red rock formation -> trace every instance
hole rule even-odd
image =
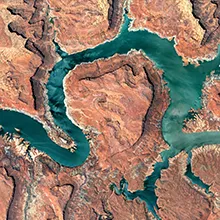
[[[115,56],[107,60],[102,60],[87,64],[80,65],[69,74],[65,80],[65,87],[66,103],[69,115],[85,130],[95,130],[98,135],[94,140],[95,144],[91,147],[95,146],[98,159],[97,168],[107,172],[107,170],[116,171],[124,175],[130,184],[130,189],[137,189],[143,186],[143,181],[147,173],[152,172],[150,164],[158,157],[158,153],[163,149],[167,147],[162,138],[160,129],[160,125],[163,114],[167,107],[167,103],[161,101],[165,99],[168,100],[167,92],[163,87],[163,82],[161,79],[161,71],[154,69],[153,64],[140,53],[133,52],[128,55]]]
[[[7,219],[7,214],[9,206],[10,207],[11,200],[12,194],[13,196],[13,191],[14,187],[13,178],[9,176],[5,169],[4,168],[0,168],[0,193],[1,197],[0,201],[1,213],[0,219]]]
[[[205,107],[207,112],[211,113],[213,119],[220,120],[220,111],[219,107],[220,103],[220,80],[216,79],[211,79],[210,85],[207,85],[204,90],[204,94],[205,98],[204,97]]]
[[[211,42],[215,44],[220,40],[219,34],[220,34],[219,20],[220,16],[219,12],[220,8],[219,7],[220,1],[218,0],[191,0],[193,8],[193,15],[197,18],[199,19],[200,24],[205,31],[205,34],[202,41],[202,45],[206,44],[209,42]]]
[[[12,46],[12,42],[10,37],[5,33],[5,28],[6,26],[1,16],[0,18],[0,34],[1,32],[0,39],[0,47],[10,47]]]
[[[124,0],[97,0],[99,1],[91,0],[83,1],[79,0],[75,1],[64,1],[48,0],[51,9],[50,13],[53,18],[51,22],[54,22],[57,33],[56,40],[62,48],[69,53],[73,53],[79,51],[85,50],[89,47],[93,47],[107,40],[111,39],[116,36],[119,30],[122,19]]]
[[[0,201],[2,214],[0,219],[11,219],[18,220],[26,218],[31,220],[42,219],[76,219],[76,220],[97,218],[102,219],[109,217],[116,219],[120,219],[124,216],[126,220],[139,219],[145,219],[145,208],[144,204],[137,201],[126,202],[123,197],[115,195],[109,188],[110,180],[110,176],[102,174],[102,178],[98,178],[98,172],[92,171],[92,161],[90,158],[90,163],[80,168],[70,169],[62,167],[36,150],[32,149],[26,154],[18,149],[20,148],[13,139],[6,141],[6,138],[0,138]]]
[[[220,126],[220,111],[219,107],[220,103],[220,82],[218,78],[219,77],[213,75],[209,79],[208,77],[204,85],[202,97],[202,109],[196,111],[195,117],[194,118],[187,121],[186,120],[184,131],[188,133],[192,132],[213,131],[218,131]]]
[[[55,49],[52,41],[54,37],[54,31],[52,25],[49,20],[49,8],[48,4],[44,1],[34,0],[36,1],[28,1],[25,5],[25,3],[18,5],[11,5],[7,8],[13,15],[17,15],[17,17],[21,17],[18,20],[10,22],[8,26],[10,32],[14,32],[18,35],[26,39],[25,46],[28,50],[35,54],[41,59],[41,63],[36,70],[32,72],[31,83],[32,89],[35,102],[35,108],[41,115],[44,114],[44,85],[47,81],[48,75],[48,70],[51,70],[55,63]]]
[[[143,179],[152,172],[152,165],[160,158],[159,153],[168,147],[162,138],[161,129],[161,121],[169,101],[168,93],[164,86],[162,78],[162,71],[157,70],[150,61],[139,52],[133,52],[128,55],[118,55],[108,59],[80,65],[69,74],[65,81],[66,102],[69,115],[90,135],[91,153],[87,161],[83,166],[72,169],[62,167],[36,150],[30,150],[17,144],[16,140],[7,140],[0,138],[0,203],[3,219],[71,219],[112,219],[141,220],[149,217],[144,204],[137,200],[127,202],[122,196],[118,196],[108,188],[112,182],[118,184],[123,176],[129,181],[129,190],[143,189]],[[25,0],[21,1],[0,0],[0,104],[1,108],[9,107],[28,112],[33,115],[44,115],[44,85],[47,81],[48,76],[47,71],[52,68],[56,60],[52,41],[54,37],[54,28],[57,32],[56,39],[63,49],[70,53],[83,50],[94,46],[114,37],[118,33],[121,22],[124,0],[84,1]],[[193,0],[191,5],[188,0],[178,1],[155,1],[134,0],[130,2],[130,12],[129,16],[135,18],[133,28],[145,27],[160,34],[161,36],[170,38],[176,36],[178,53],[186,58],[207,57],[213,56],[219,40],[219,4],[217,0],[211,2],[207,0],[201,1]],[[172,160],[169,168],[162,172],[162,177],[157,182],[157,188],[159,215],[164,219],[214,219],[219,217],[218,206],[219,195],[218,176],[216,169],[216,163],[211,163],[209,175],[204,178],[205,172],[199,168],[207,161],[193,154],[193,170],[204,182],[213,184],[211,189],[215,194],[215,199],[210,199],[191,185],[184,175],[186,167],[186,154],[181,154]],[[218,85],[210,88],[207,107],[214,116],[219,117],[217,106]],[[211,159],[217,162],[218,156],[216,152],[201,157],[207,157],[211,154]],[[60,134],[51,131],[51,135],[58,143]]]
[[[12,108],[17,108],[15,109],[26,111],[32,114],[36,114],[34,108],[31,85],[29,79],[33,75],[37,68],[40,64],[40,60],[38,56],[30,52],[24,48],[24,41],[22,37],[18,37],[14,34],[10,33],[7,26],[14,18],[10,14],[7,8],[10,4],[14,4],[10,1],[0,1],[0,12],[1,16],[0,21],[0,80],[1,87],[0,92],[0,102],[1,108],[9,107]]]
[[[31,114],[37,114],[36,110],[42,114],[44,113],[43,96],[44,88],[43,83],[45,83],[48,76],[47,71],[51,69],[55,62],[55,50],[52,42],[53,36],[53,29],[49,22],[49,18],[47,14],[48,8],[46,1],[27,1],[26,3],[21,1],[12,2],[8,0],[0,3],[1,16],[0,21],[1,27],[0,31],[1,35],[0,62],[0,76],[1,88],[0,92],[2,108],[9,107],[25,111]]]
[[[168,169],[162,171],[160,179],[156,182],[157,189],[156,190],[156,194],[158,197],[158,203],[159,209],[158,213],[162,220],[163,219],[175,220],[178,219],[195,219],[202,220],[208,219],[211,212],[211,205],[206,195],[199,191],[194,188],[186,178],[184,174],[186,170],[187,160],[187,154],[181,153],[170,160],[170,164]]]
[[[14,150],[15,146],[14,142],[8,143],[7,154],[5,148],[5,143],[3,142],[0,147],[1,156],[0,159],[0,166],[6,170],[7,174],[13,181],[13,194],[8,191],[8,194],[12,194],[8,198],[10,201],[10,205],[6,206],[8,219],[21,219],[25,218],[32,219],[63,219],[63,211],[64,211],[72,193],[73,185],[73,177],[70,175],[66,175],[64,180],[60,180],[59,176],[65,175],[65,171],[60,173],[60,167],[55,163],[46,157],[41,156],[36,156],[34,161],[29,157],[22,157]],[[67,197],[64,198],[61,193],[55,193],[54,191],[56,187],[58,192],[61,190]],[[1,194],[1,199],[6,203],[8,199],[5,199],[4,194]],[[72,187],[62,187],[67,184]]]
[[[58,130],[49,117],[50,116],[44,117],[45,109],[44,103],[45,99],[45,85],[49,76],[48,71],[51,70],[56,61],[55,52],[55,48],[52,41],[54,37],[54,31],[52,25],[49,21],[48,9],[49,7],[46,1],[33,0],[31,1],[19,1],[14,2],[8,1],[0,2],[0,9],[1,15],[5,22],[0,18],[0,24],[2,24],[0,31],[0,40],[2,45],[0,45],[0,82],[1,86],[0,91],[0,108],[12,108],[17,110],[26,112],[39,118],[48,125],[49,134],[52,139],[56,141],[59,145],[67,148],[73,146],[73,141],[68,137],[62,131]],[[60,138],[65,139],[67,143],[66,145]]]
[[[116,194],[112,194],[107,201],[107,207],[111,207],[112,218],[113,216],[117,219],[123,219],[130,220],[134,219],[137,220],[141,220],[146,219],[146,217],[147,213],[145,212],[144,203],[141,203],[136,200],[132,201],[127,201],[121,196],[117,196]],[[123,211],[123,212],[121,211],[122,209]],[[106,211],[107,213],[107,210]],[[110,215],[109,216],[110,218]]]
[[[213,212],[209,219],[219,219],[220,217],[220,207],[219,203],[220,195],[220,173],[219,164],[220,156],[219,145],[214,145],[210,146],[207,146],[203,147],[193,150],[192,163],[192,170],[195,175],[199,177],[202,181],[210,186],[209,190],[214,193],[213,202]]]
[[[161,36],[169,39],[174,36],[177,44],[176,47],[178,54],[182,56],[185,61],[198,58],[200,59],[213,57],[217,51],[217,47],[220,41],[219,36],[219,30],[218,23],[219,15],[217,7],[218,3],[214,3],[214,1],[208,0],[192,0],[192,4],[187,0],[180,1],[176,0],[161,1],[159,0],[152,1],[138,0],[130,0],[130,11],[129,16],[135,20],[131,28],[146,28],[151,31],[156,32]]]

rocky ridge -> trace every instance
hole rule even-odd
[[[185,63],[192,62],[197,62],[198,60],[211,59],[216,56],[217,48],[220,41],[219,36],[219,0],[191,0],[191,2],[187,0],[180,1],[178,0],[172,1],[174,0],[162,1],[158,0],[154,1],[134,0],[129,0],[129,16],[134,20],[131,29],[141,29],[145,28],[160,35],[161,37],[171,39],[175,37],[177,53],[182,57]]]
[[[163,114],[167,107],[168,99],[168,93],[164,86],[161,78],[162,72],[154,68],[153,64],[139,52],[133,52],[126,55],[117,55],[109,59],[96,61],[90,64],[82,64],[72,71],[65,79],[65,89],[66,103],[69,117],[74,118],[74,122],[84,129],[92,128],[97,131],[98,135],[92,139],[93,143],[91,150],[96,145],[96,153],[98,160],[96,165],[98,170],[116,172],[127,179],[129,183],[130,190],[136,190],[143,187],[143,181],[146,175],[152,172],[151,164],[155,162],[158,158],[158,153],[167,148],[167,146],[163,140],[160,128]],[[166,103],[160,100],[167,99]],[[95,116],[96,120],[93,120]]]

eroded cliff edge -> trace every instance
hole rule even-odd
[[[69,117],[73,118],[75,123],[84,129],[90,131],[94,130],[97,136],[92,138],[91,149],[94,150],[98,159],[97,164],[97,170],[115,170],[125,176],[129,182],[131,191],[143,187],[143,181],[147,173],[151,173],[152,169],[151,164],[159,157],[158,153],[167,147],[162,138],[160,127],[163,114],[168,106],[168,92],[164,87],[164,83],[161,77],[162,72],[154,68],[153,64],[139,52],[132,52],[127,55],[117,55],[109,59],[96,61],[90,64],[83,64],[77,67],[65,78],[65,87],[66,103]],[[162,100],[167,100],[167,102],[163,102]]]
[[[111,39],[117,35],[122,21],[123,7],[123,1],[106,1],[74,2],[70,3],[49,1],[30,0],[28,1],[18,1],[14,3],[7,1],[0,2],[1,18],[0,17],[1,27],[1,57],[2,85],[6,84],[2,89],[3,107],[8,107],[15,108],[26,111],[32,114],[38,114],[43,115],[45,112],[45,85],[48,79],[48,73],[59,59],[55,53],[55,47],[53,41],[56,35],[56,41],[67,51],[71,53],[87,49],[103,42]]]
[[[92,151],[87,163],[80,168],[70,169],[62,167],[36,151],[29,151],[21,155],[14,142],[7,138],[1,142],[1,167],[2,189],[8,190],[8,194],[4,195],[4,216],[14,219],[19,219],[25,216],[31,219],[58,219],[69,219],[73,218],[80,219],[96,218],[105,219],[131,219],[131,215],[136,219],[143,219],[149,216],[144,205],[137,200],[126,202],[123,197],[116,196],[109,188],[110,183],[114,182],[118,184],[123,176],[128,180],[130,191],[143,188],[143,179],[152,172],[152,166],[159,158],[158,153],[168,147],[163,141],[161,133],[161,121],[169,101],[168,93],[161,78],[162,72],[154,68],[152,63],[140,53],[133,52],[128,55],[114,57],[109,59],[81,65],[71,72],[65,82],[67,98],[66,102],[69,115],[78,124],[90,134]],[[81,2],[75,2],[69,7],[66,2],[40,1],[35,0],[8,5],[0,3],[3,18],[0,22],[2,27],[1,44],[3,62],[1,69],[7,68],[7,72],[2,71],[2,103],[2,107],[9,107],[26,111],[34,115],[45,113],[44,98],[45,93],[44,86],[48,78],[48,72],[53,66],[56,60],[55,49],[52,41],[55,37],[63,49],[71,53],[87,49],[115,36],[118,32],[122,18],[122,9],[123,1],[92,1],[88,4]],[[167,37],[177,36],[177,51],[184,57],[190,59],[214,56],[218,38],[218,2],[207,2],[207,7],[203,8],[196,0],[186,8],[180,3],[173,5],[168,2],[167,11],[165,5],[152,5],[147,9],[154,12],[160,6],[162,15],[157,15],[158,23],[148,15],[144,18],[149,20],[148,25],[156,25],[156,30],[146,27]],[[187,183],[179,166],[183,159],[172,160],[167,173],[176,173],[182,190],[193,192],[190,198],[190,205],[198,199],[201,206],[193,212],[194,216],[199,216],[201,208],[202,218],[206,219],[211,213],[211,203],[207,197]],[[166,211],[172,203],[164,204],[164,197],[173,189],[165,186],[168,193],[163,196],[159,193],[160,216],[167,216]],[[205,23],[213,17],[212,25]],[[165,171],[160,180],[167,179]],[[181,21],[175,27],[172,22]],[[144,10],[143,4],[139,2],[139,7]],[[187,212],[186,216],[191,217],[192,213]],[[173,195],[181,200],[181,195]],[[190,7],[194,10],[190,15]],[[165,19],[165,11],[169,18]],[[186,155],[180,155],[185,159]],[[21,192],[25,192],[21,198]],[[205,10],[209,11],[203,14]]]
[[[220,42],[219,11],[220,4],[219,0],[190,0],[192,1],[185,0],[181,1],[177,0],[160,1],[160,0],[151,1],[139,0],[129,0],[129,16],[134,20],[131,29],[141,29],[146,28],[151,31],[158,33],[161,37],[170,39],[175,37],[176,43],[176,49],[178,53],[186,62],[213,58],[217,52],[218,45]]]
[[[79,1],[81,0],[67,2],[63,1],[49,0],[50,10],[51,8],[51,14],[57,34],[56,36],[56,40],[62,48],[64,50],[69,53],[73,53],[81,51],[95,46],[107,40],[109,40],[115,37],[119,31],[122,21],[123,7],[126,0],[99,0]]]

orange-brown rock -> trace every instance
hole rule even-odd
[[[132,201],[128,201],[124,198],[121,196],[117,196],[115,193],[111,195],[107,201],[108,208],[109,207],[111,207],[111,211],[117,219],[122,219],[131,220],[135,219],[136,220],[142,220],[146,219],[147,214],[145,210],[145,206],[143,202],[141,204],[136,200]],[[120,211],[123,210],[123,212]]]
[[[158,197],[157,203],[159,208],[158,213],[161,219],[165,219],[174,220],[179,219],[183,220],[188,219],[195,219],[202,220],[208,219],[211,212],[211,205],[209,200],[207,196],[203,193],[194,188],[192,184],[187,179],[184,175],[186,170],[187,162],[187,156],[185,153],[181,153],[174,158],[170,159],[169,164],[169,168],[165,170],[162,170],[161,177],[156,183],[157,188],[156,190],[156,194]]]
[[[154,67],[153,63],[140,52],[133,52],[126,55],[116,55],[111,58],[77,66],[65,79],[66,104],[69,117],[89,135],[91,150],[88,160],[79,168],[64,168],[36,150],[16,144],[15,138],[8,141],[4,138],[0,138],[0,202],[1,218],[14,220],[27,219],[74,219],[78,220],[89,219],[115,219],[136,220],[151,219],[144,203],[138,200],[128,201],[111,191],[110,184],[114,182],[118,185],[123,176],[129,183],[129,190],[141,189],[146,176],[151,174],[154,163],[160,159],[159,153],[168,147],[162,138],[161,129],[161,121],[169,102],[168,92],[162,79],[162,72]],[[26,0],[22,1],[0,0],[0,108],[10,107],[28,112],[33,115],[44,115],[44,86],[48,78],[48,72],[53,66],[56,60],[53,43],[54,29],[57,31],[56,40],[64,50],[71,54],[97,45],[116,36],[121,25],[124,0],[95,0],[84,1]],[[189,0],[159,1],[130,0],[129,16],[135,18],[132,28],[146,28],[168,38],[176,36],[177,52],[185,58],[209,58],[214,56],[219,40],[219,4],[217,0],[192,0],[192,5]],[[220,218],[219,209],[219,177],[218,170],[219,150],[213,147],[205,151],[200,149],[193,152],[192,164],[193,172],[208,184],[212,184],[210,189],[214,194],[214,198],[210,198],[197,188],[193,186],[185,176],[187,154],[182,153],[170,160],[170,167],[162,172],[161,179],[157,180],[158,213],[162,219],[207,219],[212,220]],[[218,129],[219,109],[219,84],[217,80],[203,91],[207,99],[201,115],[194,125],[187,124],[189,132]],[[57,143],[62,143],[61,137],[68,140],[67,145],[73,144],[68,137],[50,130],[50,134]],[[216,118],[215,124],[206,118]],[[49,127],[54,126],[48,122]],[[207,165],[210,160],[214,161]]]
[[[213,213],[210,219],[219,219],[220,217],[220,207],[219,203],[220,197],[220,171],[219,166],[220,154],[219,145],[210,145],[193,150],[192,163],[192,170],[195,175],[199,177],[202,181],[210,186],[209,190],[214,193],[213,204],[214,205],[213,209]]]
[[[5,169],[1,167],[0,170],[0,193],[1,197],[0,202],[0,208],[1,212],[0,219],[2,220],[7,219],[7,212],[10,207],[11,199],[11,198],[13,194],[14,185],[13,178],[9,176]]]
[[[51,69],[55,62],[55,49],[52,42],[53,36],[53,29],[49,22],[48,12],[48,4],[44,1],[29,1],[25,2],[21,1],[12,2],[8,0],[0,2],[0,6],[1,16],[0,21],[1,27],[0,64],[0,76],[1,88],[0,92],[2,108],[9,107],[25,111],[31,114],[37,114],[36,109],[41,115],[44,111],[44,89],[43,85],[46,81],[48,76],[47,71]]]
[[[202,109],[198,111],[195,111],[195,116],[191,119],[185,121],[184,125],[183,132],[190,133],[197,132],[214,131],[219,131],[220,123],[220,121],[216,120],[212,120],[214,119],[210,116],[210,114],[206,112],[206,109]]]
[[[216,8],[218,4],[210,0],[192,0],[192,4],[189,0],[173,0],[163,1],[157,0],[153,1],[137,0],[130,0],[130,11],[129,16],[134,19],[132,27],[136,29],[142,28],[146,28],[154,32],[158,33],[161,37],[165,37],[169,39],[175,36],[176,44],[177,42],[176,49],[179,55],[181,55],[185,60],[209,58],[209,59],[215,55],[217,50],[217,47],[220,41],[219,36],[219,26],[218,22],[219,16],[219,9]]]
[[[12,42],[10,37],[5,33],[5,30],[6,26],[1,16],[0,17],[0,34],[1,32],[0,37],[0,47],[10,47],[12,46]]]
[[[152,89],[142,65],[138,68],[139,63],[145,62],[142,56],[136,57],[133,55],[128,56],[117,56],[107,61],[101,61],[95,62],[91,65],[83,65],[72,71],[65,80],[67,99],[68,113],[85,127],[89,125],[95,128],[103,134],[101,134],[103,143],[99,148],[100,164],[107,168],[106,161],[112,155],[116,154],[130,147],[138,140],[142,133],[142,126],[146,112],[150,106],[152,98]]]
[[[212,43],[217,46],[220,39],[220,27],[219,23],[220,15],[220,1],[218,0],[191,0],[193,8],[193,13],[196,19],[198,17],[201,27],[205,30],[205,34],[202,41],[202,45],[206,44],[207,43]]]
[[[1,26],[0,31],[0,83],[0,108],[12,108],[16,110],[24,112],[41,119],[48,128],[50,137],[61,146],[69,148],[74,144],[72,139],[65,134],[55,126],[50,117],[49,112],[45,117],[45,85],[49,76],[48,71],[51,70],[56,61],[55,48],[52,41],[54,37],[54,31],[52,25],[49,21],[49,7],[46,1],[33,0],[31,1],[20,1],[12,2],[8,0],[0,1],[0,10],[1,14],[0,21]]]
[[[14,108],[21,110],[26,111],[32,114],[36,114],[34,107],[34,102],[32,94],[32,89],[30,79],[34,74],[41,62],[39,57],[31,52],[24,48],[25,40],[21,37],[17,37],[15,33],[11,33],[8,29],[8,24],[15,19],[10,13],[7,9],[8,5],[18,4],[18,1],[14,3],[6,0],[7,1],[0,1],[0,12],[1,16],[0,21],[0,70],[0,82],[1,86],[0,93],[0,104],[1,108],[7,108],[5,107]]]
[[[56,59],[55,52],[55,48],[52,41],[54,37],[54,33],[53,26],[50,22],[49,17],[49,7],[47,1],[34,0],[15,5],[10,5],[6,8],[12,13],[10,14],[16,15],[17,20],[13,21],[8,24],[9,31],[15,33],[26,40],[23,46],[36,55],[40,58],[41,62],[36,70],[32,72],[32,76],[30,79],[33,92],[34,104],[35,109],[37,110],[40,115],[44,114],[44,93],[45,89],[43,84],[47,82],[48,76],[48,71],[51,70],[55,63]]]
[[[220,85],[220,80],[218,79],[210,79],[210,83],[206,86],[205,85],[204,92],[204,99],[206,111],[212,115],[212,118],[220,121]]]
[[[219,109],[220,103],[220,82],[219,78],[215,75],[216,76],[212,76],[208,78],[207,79],[204,85],[202,96],[202,109],[196,111],[195,117],[185,122],[185,126],[184,131],[188,133],[192,132],[213,131],[218,131],[220,127],[220,107]]]
[[[79,51],[85,50],[89,47],[93,47],[107,40],[111,39],[116,36],[119,30],[121,24],[123,11],[124,0],[91,0],[87,1],[77,0],[64,1],[48,0],[51,9],[50,13],[53,18],[53,22],[54,22],[57,33],[56,40],[62,48],[69,53],[73,53]]]
[[[85,130],[95,130],[98,136],[92,139],[95,143],[98,160],[96,166],[104,172],[118,172],[120,176],[124,175],[130,184],[129,187],[133,190],[143,187],[143,181],[146,175],[152,172],[151,164],[158,157],[158,153],[167,147],[162,138],[160,129],[160,125],[163,114],[167,107],[167,103],[161,100],[168,100],[167,90],[163,88],[163,82],[161,78],[162,72],[154,68],[152,63],[139,52],[133,52],[128,55],[118,55],[108,59],[96,61],[90,64],[84,64],[79,66],[70,73],[65,79],[65,87],[66,103],[69,116],[75,120],[72,120]]]
[[[54,162],[38,153],[35,153],[35,157],[21,156],[15,149],[15,142],[11,141],[7,143],[1,139],[0,150],[0,167],[5,170],[8,176],[8,198],[5,198],[4,192],[0,194],[1,201],[5,202],[10,201],[10,205],[5,204],[7,218],[16,220],[25,218],[32,219],[63,219],[63,214],[67,206],[68,201],[72,198],[73,183],[73,177],[70,175],[65,175],[65,172],[60,171],[60,167]],[[33,155],[34,151],[33,149],[32,151],[30,155]],[[1,183],[1,190],[4,189]],[[62,179],[62,175],[64,175],[65,179]],[[11,191],[11,181],[13,186]],[[4,205],[0,208],[3,209]]]
[[[11,219],[18,220],[26,218],[32,220],[40,219],[44,220],[49,219],[59,220],[68,219],[74,219],[78,220],[87,219],[120,219],[126,216],[126,220],[139,219],[141,220],[146,218],[145,205],[136,200],[128,202],[122,197],[115,194],[111,191],[109,186],[111,182],[115,177],[107,174],[109,173],[102,173],[101,179],[98,175],[99,171],[94,171],[93,166],[95,157],[90,157],[89,162],[81,167],[71,169],[62,167],[41,153],[34,149],[29,150],[28,154],[24,155],[17,151],[16,142],[12,139],[6,142],[4,138],[0,138],[0,201],[2,214],[1,219]]]

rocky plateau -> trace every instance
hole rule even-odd
[[[162,137],[161,124],[165,112],[169,105],[169,92],[163,79],[163,71],[159,69],[140,51],[131,51],[127,54],[115,55],[107,59],[97,60],[91,63],[82,63],[68,73],[64,81],[65,102],[69,118],[85,132],[89,139],[91,152],[86,162],[81,167],[69,168],[61,166],[48,156],[34,148],[18,136],[9,134],[0,137],[0,219],[17,220],[25,219],[32,220],[54,219],[77,220],[97,219],[135,220],[154,219],[143,201],[136,199],[128,201],[122,196],[118,196],[110,187],[111,183],[118,185],[123,177],[129,182],[128,190],[133,192],[144,188],[144,179],[153,172],[154,164],[161,160],[160,153],[169,147]],[[176,43],[175,48],[185,63],[215,58],[220,40],[220,0],[156,0],[152,1],[138,0],[59,0],[0,0],[0,109],[16,109],[39,119],[48,129],[48,136],[62,147],[68,148],[74,144],[68,136],[55,126],[47,105],[46,85],[50,71],[61,58],[56,53],[54,41],[58,43],[62,50],[69,54],[79,52],[96,46],[117,36],[123,21],[124,7],[128,13],[129,18],[133,19],[130,30],[146,29],[170,40],[174,38]],[[157,213],[160,218],[172,220],[181,219],[216,220],[220,219],[219,204],[219,145],[198,147],[192,151],[192,172],[206,184],[210,185],[208,193],[192,183],[185,174],[187,167],[187,155],[182,152],[169,160],[169,167],[161,172],[161,176],[156,183],[156,192],[158,209]],[[218,78],[211,75],[205,82],[202,96],[203,108],[195,111],[195,117],[185,123],[184,132],[219,131],[220,113],[219,109],[220,97],[220,83]],[[65,139],[67,144],[63,144],[61,139]]]

